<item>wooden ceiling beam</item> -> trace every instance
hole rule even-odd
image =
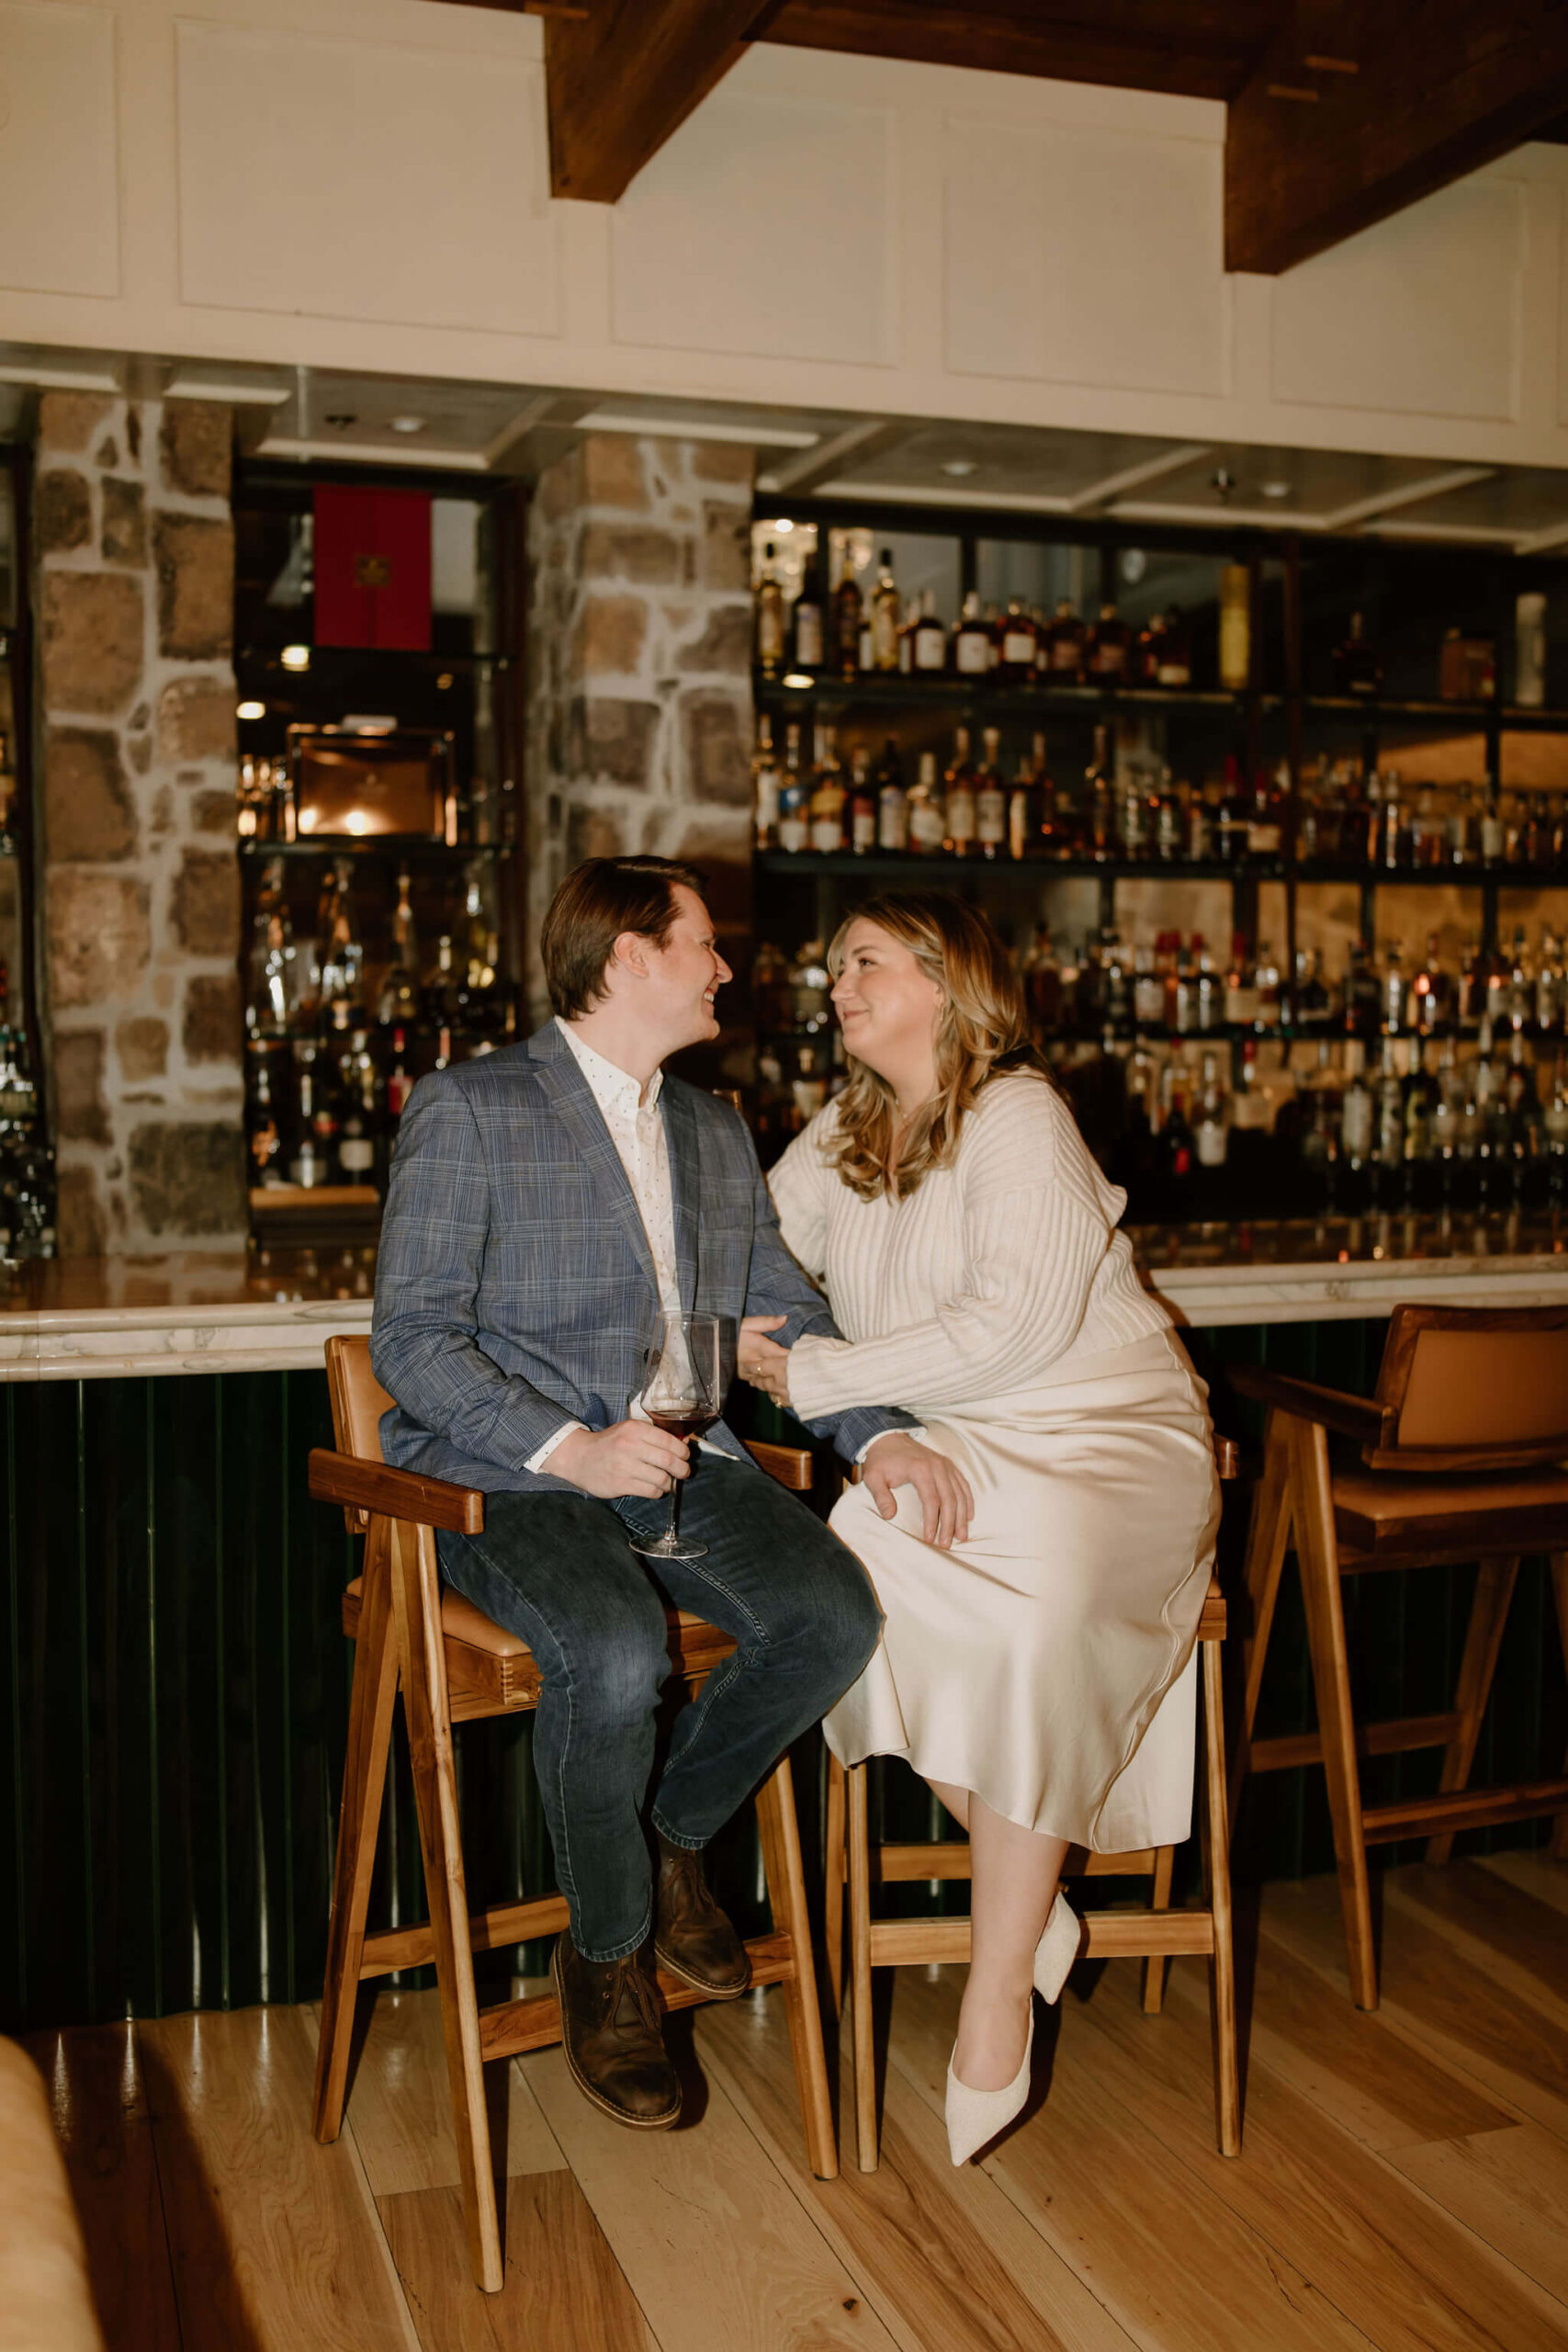
[[[544,18],[552,195],[614,204],[646,163],[745,52],[744,34],[757,12],[758,0],[596,0],[581,18],[550,13]]]
[[[755,13],[751,37],[768,42],[1227,100],[1241,87],[1278,20],[1278,0],[773,0]]]
[[[1225,260],[1228,270],[1277,275],[1486,164],[1523,142],[1568,108],[1568,8],[1553,0],[1296,0],[1280,33],[1227,113],[1224,199]]]

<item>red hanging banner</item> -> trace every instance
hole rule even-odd
[[[423,492],[321,485],[314,490],[314,640],[316,645],[428,651],[431,641],[432,599],[432,500]]]

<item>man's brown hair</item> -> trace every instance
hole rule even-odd
[[[541,956],[552,1006],[557,1016],[569,1021],[591,1011],[603,997],[604,975],[616,937],[628,931],[662,946],[676,918],[675,886],[682,883],[701,898],[705,896],[704,878],[692,865],[654,855],[589,859],[573,869],[558,886],[546,915],[540,936]]]

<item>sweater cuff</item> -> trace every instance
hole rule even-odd
[[[855,1350],[852,1341],[818,1335],[803,1335],[789,1349],[789,1396],[791,1411],[806,1421],[817,1421],[871,1400],[857,1394],[852,1362]]]

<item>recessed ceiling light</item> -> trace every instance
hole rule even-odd
[[[279,659],[283,667],[290,672],[304,672],[309,670],[310,662],[310,647],[300,643],[292,643],[282,648]]]
[[[256,721],[265,717],[266,707],[264,701],[249,699],[237,703],[236,717],[240,721]]]
[[[784,674],[782,683],[785,688],[803,689],[811,687],[815,683],[814,675],[807,673],[794,672]]]
[[[792,519],[786,517],[777,519],[773,524],[773,527],[775,535],[787,535],[793,533],[795,526]]]
[[[941,462],[940,469],[948,476],[958,479],[965,478],[976,471],[976,461],[966,458],[954,458]]]
[[[1272,479],[1262,481],[1259,485],[1262,496],[1272,500],[1282,499],[1292,495],[1292,484],[1285,480]]]
[[[421,415],[411,413],[394,415],[389,421],[390,430],[400,435],[416,435],[425,429],[426,420]]]

